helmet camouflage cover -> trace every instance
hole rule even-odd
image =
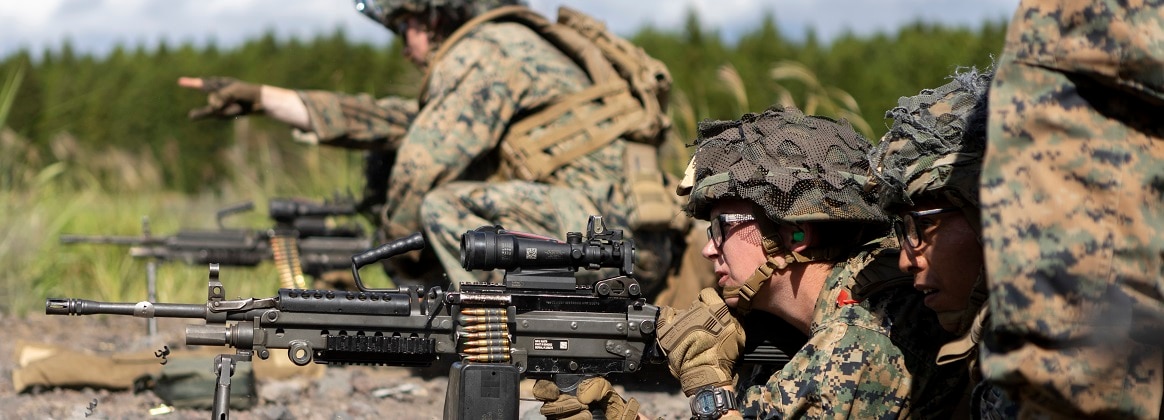
[[[986,143],[987,93],[993,74],[972,69],[956,73],[950,82],[938,88],[922,90],[917,96],[899,98],[898,106],[886,112],[886,117],[895,119],[892,127],[869,157],[872,170],[871,185],[881,198],[883,207],[888,210],[913,206],[914,200],[924,197],[944,199],[966,210],[972,221],[978,221],[979,195],[979,178]]]
[[[691,164],[693,188],[690,199],[685,209],[688,214],[699,219],[708,219],[712,205],[718,200],[737,199],[746,200],[763,209],[768,218],[778,223],[794,223],[824,221],[842,221],[883,223],[886,219],[879,207],[875,197],[864,189],[868,165],[865,157],[870,146],[868,141],[856,132],[849,124],[818,116],[807,116],[795,108],[773,109],[758,113],[749,113],[737,121],[705,121],[700,124],[696,152]]]
[[[886,112],[886,117],[895,119],[891,129],[869,156],[871,168],[870,189],[881,197],[882,206],[889,212],[911,207],[920,199],[944,199],[961,209],[971,227],[981,236],[979,182],[986,144],[988,90],[994,73],[970,69],[952,76],[950,82],[935,89],[924,89],[917,96],[899,98],[898,106]],[[981,272],[972,287],[966,309],[938,312],[939,319],[944,327],[962,335],[981,319],[975,316],[987,299],[985,277]]]
[[[456,18],[462,21],[466,21],[489,10],[503,6],[520,4],[518,0],[354,0],[357,11],[394,31],[398,28],[392,22],[402,14],[410,14],[433,13],[439,10],[444,10],[449,13],[453,13]]]

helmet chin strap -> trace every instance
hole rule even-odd
[[[782,270],[788,267],[791,263],[801,263],[813,261],[813,259],[792,251],[788,251],[781,255],[776,248],[775,252],[765,252],[768,256],[764,264],[757,268],[743,284],[738,286],[725,286],[723,293],[725,299],[734,297],[738,298],[735,310],[741,315],[745,315],[752,310],[752,299],[777,270]]]
[[[733,297],[737,297],[736,311],[741,315],[745,315],[751,311],[752,305],[752,298],[757,293],[764,283],[768,281],[776,270],[780,270],[786,268],[788,264],[786,259],[778,259],[776,255],[770,255],[764,264],[757,268],[749,278],[741,285],[737,286],[733,285],[729,286],[725,286],[723,293],[725,300]]]
[[[761,245],[767,258],[764,264],[758,267],[742,285],[737,286],[733,285],[724,287],[723,296],[726,299],[734,297],[738,298],[735,309],[741,315],[745,315],[752,310],[752,299],[777,270],[783,270],[793,263],[801,263],[813,261],[818,259],[789,250],[781,245],[782,241],[777,226],[770,224],[765,220],[760,223],[761,232],[765,232],[762,236]]]

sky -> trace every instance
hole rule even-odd
[[[319,33],[330,33],[342,27],[349,38],[376,44],[387,44],[393,39],[388,31],[356,12],[350,0],[53,0],[28,1],[7,0],[0,3],[0,59],[24,48],[37,53],[47,47],[56,49],[68,38],[77,52],[96,55],[106,54],[116,45],[153,47],[162,39],[171,45],[190,42],[200,46],[214,41],[218,46],[228,48],[271,30],[281,37],[310,38]],[[801,38],[810,27],[826,42],[847,31],[860,35],[894,31],[898,26],[920,20],[975,28],[986,19],[1009,19],[1019,0],[525,0],[532,8],[552,17],[559,5],[567,5],[602,19],[617,33],[627,35],[648,24],[660,29],[681,28],[688,10],[695,10],[705,28],[718,30],[729,41],[755,27],[767,12],[771,12],[783,34],[795,39]]]

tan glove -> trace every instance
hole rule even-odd
[[[628,402],[622,398],[605,378],[597,376],[585,379],[578,385],[577,396],[562,393],[558,387],[553,381],[545,380],[537,380],[533,388],[533,396],[544,403],[539,412],[549,420],[591,420],[592,416],[589,410],[589,405],[596,402],[600,402],[604,409],[606,418],[614,420],[631,420],[636,419],[638,415],[639,403],[632,397]]]
[[[684,392],[689,398],[699,389],[708,385],[723,386],[734,384],[733,368],[745,344],[745,334],[741,325],[715,290],[705,287],[690,308],[680,311],[667,307],[661,308],[658,320],[658,343],[667,355],[670,372],[680,380]]]
[[[204,107],[190,110],[188,114],[189,118],[193,120],[211,117],[224,118],[231,118],[249,114],[262,112],[261,95],[261,85],[249,83],[226,77],[208,77],[202,79],[202,85],[200,89],[208,94],[208,105]]]

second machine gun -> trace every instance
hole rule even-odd
[[[223,222],[228,216],[253,210],[254,204],[248,203],[219,210],[215,216],[219,230],[182,230],[171,236],[152,236],[147,222],[143,222],[143,235],[139,237],[110,236],[61,235],[60,241],[65,244],[91,243],[130,246],[130,255],[139,258],[147,258],[151,261],[176,261],[200,265],[214,263],[226,266],[240,266],[253,267],[264,261],[274,261],[282,288],[306,288],[305,274],[315,278],[328,271],[348,269],[351,256],[369,249],[372,242],[361,226],[354,222],[338,226],[328,218],[335,216],[352,216],[357,214],[354,204],[340,201],[319,203],[300,199],[276,198],[268,201],[268,215],[275,225],[268,229],[242,229],[225,227]]]
[[[231,375],[237,362],[249,362],[254,355],[266,360],[274,349],[285,350],[294,364],[322,363],[429,366],[442,356],[453,357],[444,409],[445,419],[518,418],[518,384],[521,377],[554,380],[563,391],[571,394],[585,377],[638,371],[644,363],[662,363],[654,334],[659,307],[645,303],[633,274],[634,243],[617,230],[608,231],[598,218],[592,218],[584,238],[580,232],[569,232],[566,242],[487,226],[463,234],[461,244],[461,264],[468,270],[506,269],[505,280],[500,284],[464,283],[447,292],[436,286],[425,293],[412,289],[369,289],[359,279],[359,268],[376,261],[425,247],[423,237],[418,233],[350,258],[358,292],[283,289],[273,298],[228,300],[216,266],[211,264],[207,304],[113,303],[74,299],[47,299],[47,315],[80,315],[103,314],[204,319],[205,323],[186,326],[187,345],[229,346],[237,351],[216,357],[215,368],[219,378],[214,401],[214,419],[226,419]],[[581,285],[575,277],[578,269],[615,268],[620,275]],[[784,363],[788,358],[777,349],[749,349],[744,360]],[[600,417],[601,409],[590,407]]]

